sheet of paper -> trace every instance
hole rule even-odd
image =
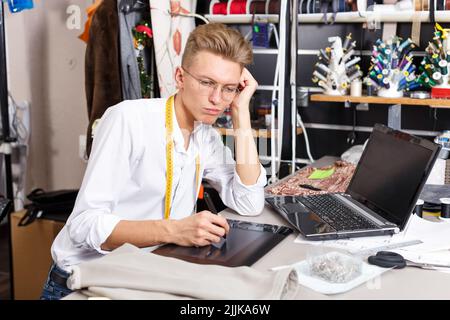
[[[306,240],[303,236],[299,235],[295,241],[297,243],[301,243],[316,246],[321,246],[345,250],[351,253],[357,253],[361,251],[384,246],[421,239],[422,243],[405,247],[402,249],[419,253],[450,249],[450,223],[442,222],[434,222],[423,219],[415,215],[412,215],[404,231],[398,234],[390,236],[385,236],[365,237],[345,239],[320,241],[312,241]]]
[[[420,253],[445,250],[450,249],[450,223],[430,221],[419,217],[413,214],[403,233],[409,238],[419,239],[424,243],[404,248],[406,250]]]
[[[390,245],[396,243],[396,244],[406,242],[408,242],[419,239],[415,239],[406,237],[402,234],[395,234],[397,235],[387,236],[364,237],[345,239],[332,240],[318,241],[311,241],[307,240],[300,235],[296,238],[295,242],[297,243],[308,244],[313,246],[326,247],[337,249],[344,250],[350,253],[355,254],[361,251],[369,250],[375,248],[379,248]]]
[[[400,249],[391,250],[400,254],[407,260],[418,263],[422,263],[442,265],[446,265],[449,267],[436,268],[435,270],[446,273],[450,273],[450,250],[443,250],[430,252],[420,253],[409,250],[405,248],[399,248]]]

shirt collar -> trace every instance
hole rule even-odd
[[[184,145],[185,141],[183,136],[181,127],[180,127],[176,116],[175,109],[174,107],[172,111],[173,113],[173,136],[175,147],[178,152],[185,152]],[[194,127],[192,132],[191,135],[195,138],[197,135],[205,125],[202,123],[198,121],[194,122]],[[193,139],[194,142],[197,139]]]

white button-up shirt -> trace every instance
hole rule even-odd
[[[164,218],[166,179],[166,144],[165,109],[166,99],[142,99],[125,101],[107,109],[96,129],[90,158],[74,208],[67,222],[54,241],[51,251],[53,259],[59,267],[70,271],[70,266],[105,254],[101,247],[120,220],[155,220]],[[265,169],[261,166],[261,172],[256,184],[248,186],[243,184],[235,170],[235,162],[229,148],[225,147],[218,132],[209,125],[200,124],[196,125],[190,137],[189,148],[185,150],[185,142],[173,109],[174,135],[174,154],[171,219],[182,219],[193,213],[198,191],[196,184],[196,156],[200,158],[199,177],[204,179],[218,191],[224,204],[242,215],[255,215],[260,213],[264,206],[264,187],[266,183]]]

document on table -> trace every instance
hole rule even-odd
[[[412,252],[421,253],[436,251],[448,251],[450,256],[450,230],[450,223],[444,222],[434,222],[423,219],[413,214],[403,232],[389,236],[364,237],[356,238],[332,240],[320,241],[311,241],[307,240],[300,234],[294,242],[299,243],[327,247],[344,250],[350,253],[355,254],[362,251],[379,248],[396,244],[400,245],[403,243],[419,240],[423,243],[403,247],[400,249]]]

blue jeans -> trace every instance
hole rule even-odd
[[[70,274],[61,269],[55,264],[53,264],[48,275],[48,277],[43,289],[40,299],[43,300],[59,300],[66,296],[72,292],[67,286],[66,281]]]

